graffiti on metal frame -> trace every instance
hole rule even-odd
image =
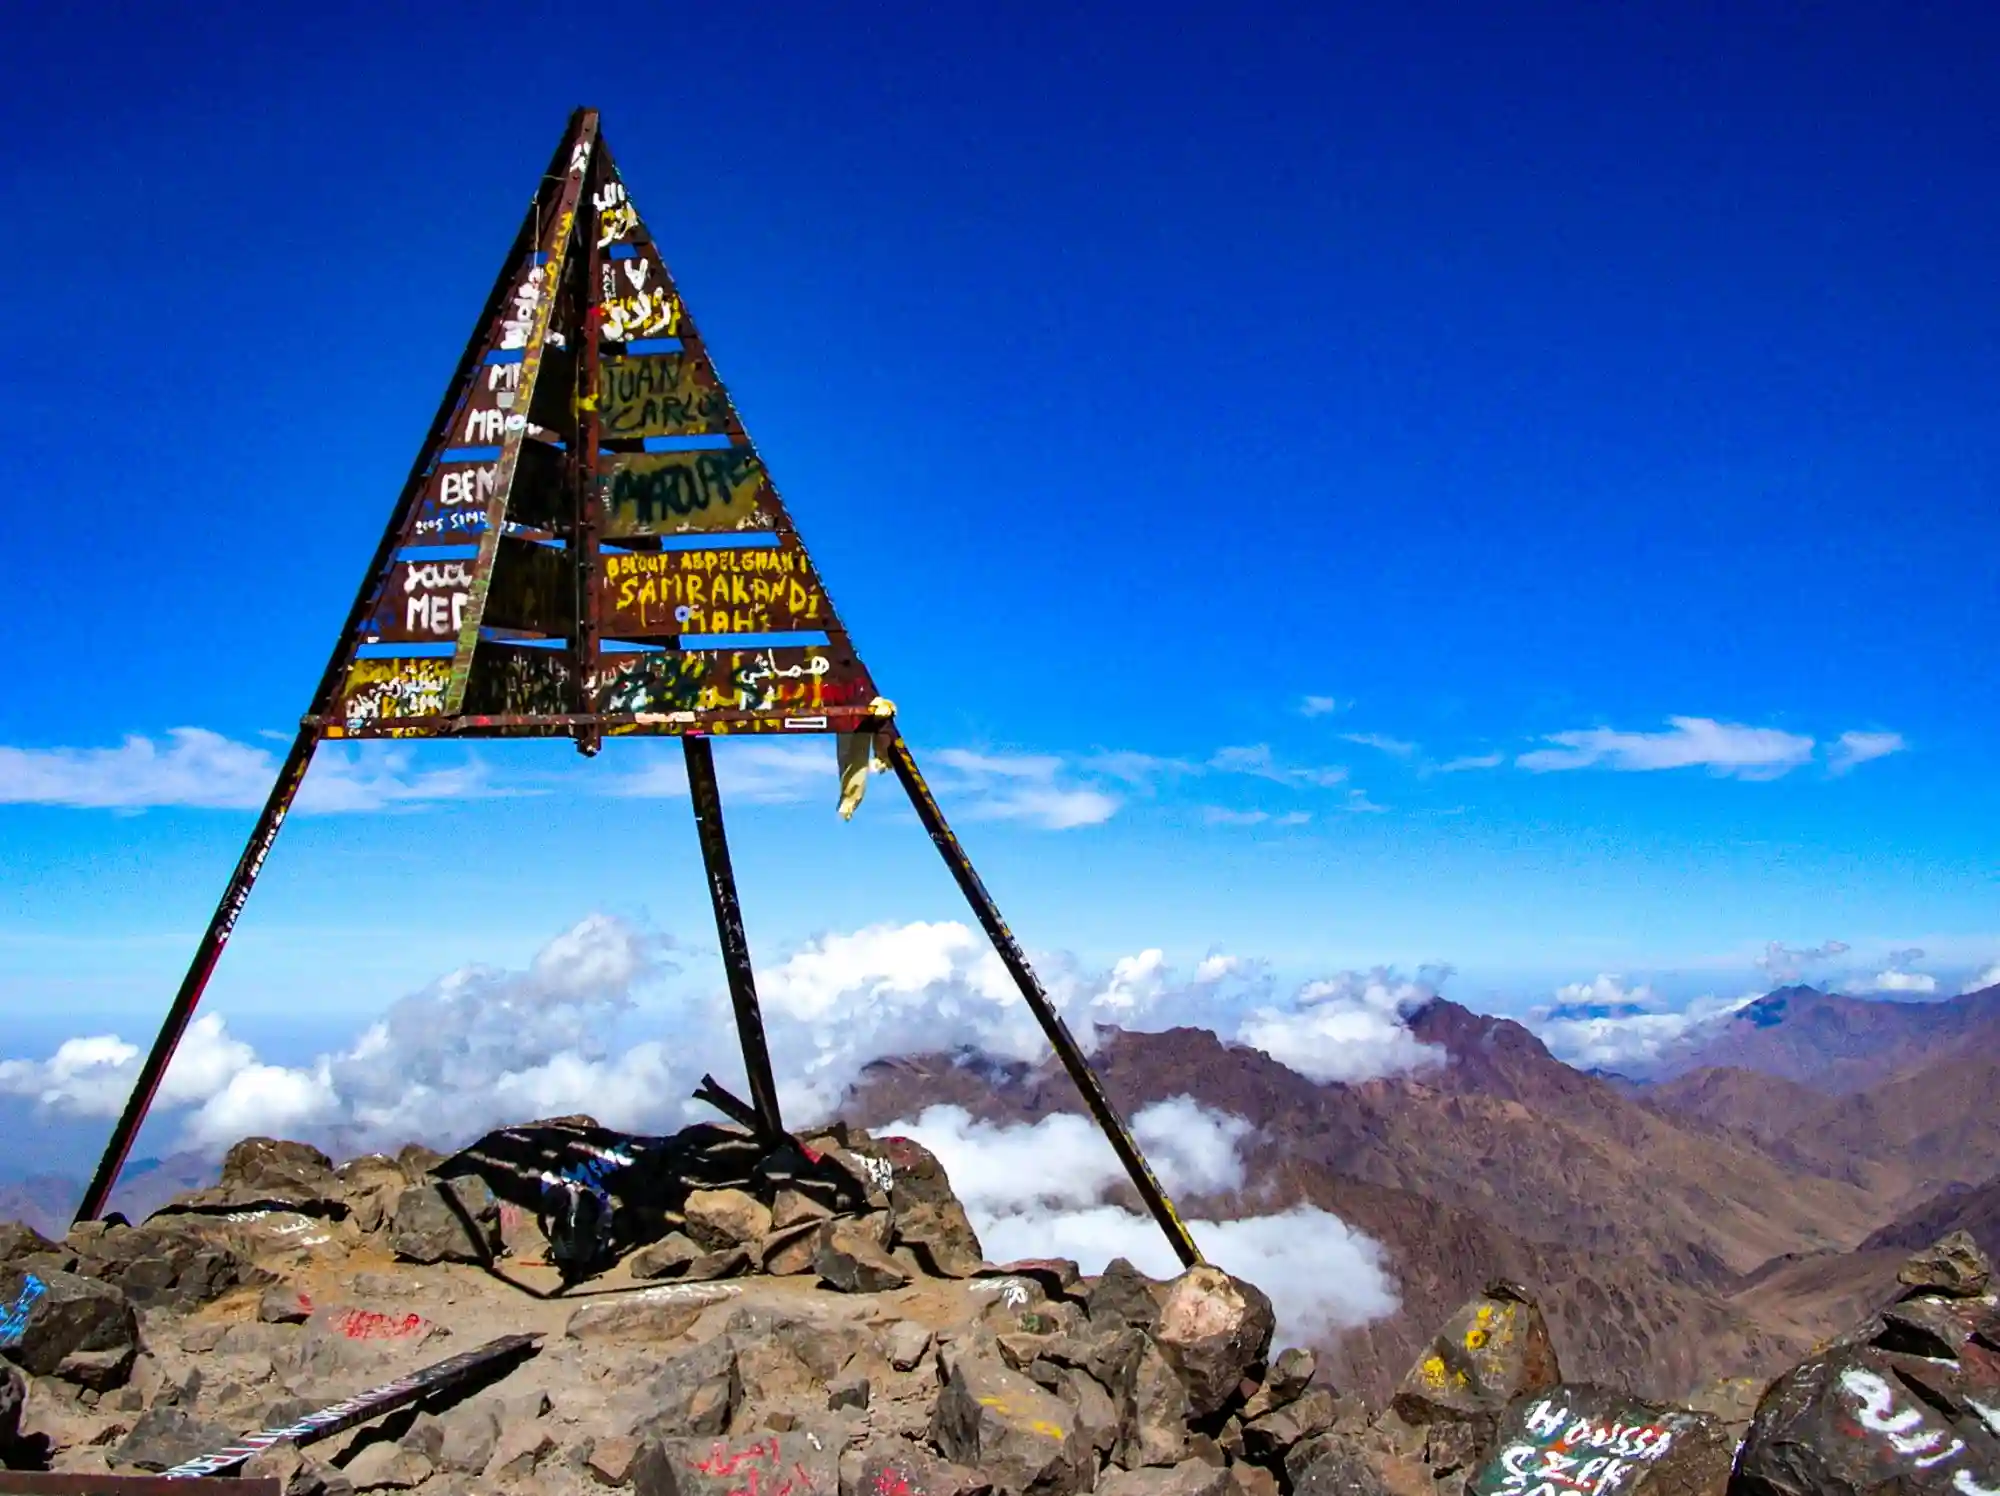
[[[774,526],[768,477],[756,454],[748,446],[733,446],[725,449],[646,454],[623,454],[606,459],[604,535],[608,540],[640,535],[766,529]]]
[[[385,657],[356,660],[350,667],[336,715],[350,730],[383,719],[434,716],[442,712],[452,664],[448,658]]]
[[[625,636],[765,633],[820,629],[830,616],[826,600],[802,549],[795,545],[604,554],[600,590],[605,632]]]
[[[729,430],[730,410],[728,398],[705,357],[688,350],[605,360],[601,367],[600,432],[608,439],[720,434]]]
[[[752,651],[665,651],[608,657],[594,692],[598,711],[609,716],[679,716],[690,722],[704,714],[769,715],[771,728],[836,709],[864,709],[876,694],[865,672],[851,656],[843,664],[827,649],[811,647],[778,647]]]

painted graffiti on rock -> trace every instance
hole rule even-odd
[[[1660,1459],[1673,1444],[1673,1431],[1654,1423],[1596,1422],[1586,1417],[1573,1417],[1568,1406],[1542,1398],[1527,1411],[1524,1422],[1532,1441],[1516,1443],[1501,1451],[1496,1465],[1502,1476],[1492,1490],[1526,1496],[1608,1496],[1624,1483],[1634,1466]]]
[[[715,1441],[708,1455],[688,1462],[689,1468],[703,1475],[732,1482],[725,1496],[813,1496],[819,1496],[823,1488],[801,1461],[794,1461],[789,1472],[783,1468],[780,1444],[774,1436],[742,1449],[732,1451],[724,1441]]]
[[[420,1335],[430,1328],[430,1322],[413,1312],[400,1316],[360,1309],[349,1309],[334,1315],[333,1325],[342,1335],[351,1340],[402,1339]]]
[[[822,627],[827,614],[824,594],[801,549],[785,547],[605,553],[603,591],[608,632],[694,634],[769,633]]]
[[[20,1343],[32,1318],[35,1305],[47,1293],[46,1284],[33,1273],[24,1273],[22,1286],[12,1304],[0,1312],[0,1347],[10,1347]]]
[[[1915,1470],[1926,1470],[1951,1462],[1966,1454],[1966,1446],[1939,1417],[1914,1399],[1904,1403],[1886,1378],[1866,1367],[1849,1367],[1840,1372],[1839,1383],[1850,1402],[1857,1425]],[[1987,1485],[1974,1470],[1962,1466],[1953,1472],[1952,1487],[1963,1496],[2000,1496],[2000,1480]],[[1991,1427],[2000,1419],[1981,1406],[1980,1412]]]

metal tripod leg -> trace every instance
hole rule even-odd
[[[298,734],[156,1039],[75,1217],[77,1223],[101,1217],[109,1196],[149,1110],[164,1075],[306,773],[318,741],[317,726],[307,724]]]
[[[767,1141],[775,1143],[785,1137],[726,838],[710,742],[705,736],[686,735],[682,738],[695,820],[706,870],[719,939],[754,1108]]]
[[[1147,1207],[1168,1238],[1184,1266],[1191,1267],[1203,1261],[1199,1250],[1102,1088],[1093,1070],[1029,965],[1024,954],[940,810],[899,731],[889,729],[887,754],[925,829],[964,894],[985,931]]]

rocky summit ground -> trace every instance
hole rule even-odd
[[[737,1128],[694,1128],[635,1157],[582,1117],[505,1129],[449,1160],[415,1147],[338,1166],[307,1145],[253,1138],[230,1152],[218,1187],[187,1193],[141,1224],[91,1223],[55,1242],[19,1225],[0,1225],[0,1450],[9,1467],[132,1473],[166,1471],[455,1355],[510,1335],[534,1339],[473,1376],[326,1438],[272,1444],[241,1467],[292,1495],[630,1490],[638,1496],[1069,1496],[1332,1496],[1336,1493],[1807,1496],[1814,1492],[2000,1496],[2000,1312],[1988,1260],[1962,1231],[1907,1257],[1891,1299],[1770,1383],[1714,1380],[1676,1404],[1564,1376],[1562,1346],[1531,1285],[1492,1280],[1420,1345],[1385,1404],[1334,1385],[1311,1350],[1274,1350],[1274,1312],[1260,1289],[1211,1266],[1155,1282],[1120,1260],[1093,1276],[1062,1260],[989,1264],[937,1160],[911,1141],[844,1129],[770,1149]],[[544,1183],[568,1177],[617,1186],[619,1205],[600,1260],[563,1281],[530,1204]]]

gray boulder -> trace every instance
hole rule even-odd
[[[420,1263],[455,1262],[484,1263],[497,1258],[502,1247],[498,1203],[489,1186],[475,1175],[446,1180],[434,1178],[409,1186],[397,1197],[390,1223],[390,1246],[399,1258]]]
[[[1027,1496],[1071,1496],[1090,1487],[1096,1470],[1090,1446],[1077,1429],[1074,1410],[1001,1361],[967,1354],[956,1358],[935,1407],[931,1427],[932,1444],[951,1462],[979,1470],[1001,1488]]]
[[[44,1276],[18,1268],[0,1267],[0,1304],[8,1305],[5,1328],[0,1328],[0,1353],[36,1376],[56,1376],[99,1391],[122,1385],[138,1352],[138,1320],[132,1303],[119,1289],[87,1277],[53,1270]]]

